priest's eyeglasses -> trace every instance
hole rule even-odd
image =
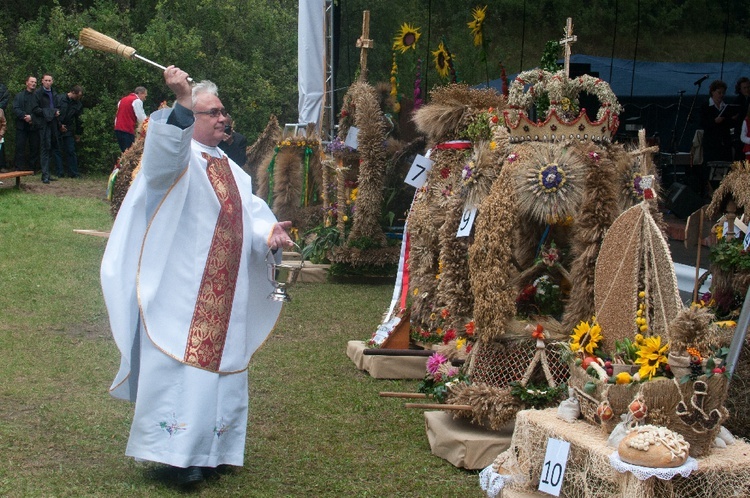
[[[193,114],[198,115],[196,114],[201,114],[208,115],[212,118],[216,118],[220,115],[221,115],[225,117],[229,114],[225,108],[212,108],[212,109],[205,111],[193,111]]]

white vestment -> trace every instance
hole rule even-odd
[[[263,343],[278,318],[282,304],[266,299],[274,288],[267,278],[267,242],[276,219],[266,204],[252,193],[250,177],[230,159],[229,164],[241,199],[242,215],[241,254],[226,332],[222,333],[223,347],[214,353],[215,365],[208,367],[190,360],[189,351],[201,342],[201,335],[192,322],[199,309],[198,295],[209,274],[206,263],[212,248],[221,204],[206,172],[207,161],[204,156],[221,157],[225,154],[217,147],[207,147],[191,139],[193,126],[183,130],[166,122],[171,109],[154,112],[150,118],[141,168],[126,195],[112,229],[101,267],[102,286],[113,334],[121,355],[121,366],[110,390],[114,397],[136,401],[135,412],[126,455],[181,467],[193,466],[243,465],[249,389],[246,369],[253,352]],[[207,343],[214,348],[215,336]]]

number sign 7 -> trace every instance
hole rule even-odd
[[[417,155],[406,177],[405,182],[406,183],[417,188],[422,187],[426,181],[427,173],[431,168],[433,164],[433,161],[421,155]]]

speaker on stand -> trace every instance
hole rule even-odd
[[[671,212],[675,214],[678,218],[687,219],[693,213],[701,208],[704,204],[703,200],[700,195],[685,184],[675,182],[671,184],[666,194],[666,205]]]

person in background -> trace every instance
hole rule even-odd
[[[5,134],[7,129],[7,122],[4,111],[0,106],[0,153],[4,155],[5,138]],[[4,170],[0,170],[2,172],[8,172]],[[2,183],[0,181],[0,186]]]
[[[3,114],[3,120],[7,127],[7,110],[10,99],[10,93],[6,85],[0,82],[0,110]],[[0,136],[0,172],[8,172],[5,156],[5,148],[3,144],[4,141],[5,129],[1,138]]]
[[[224,135],[226,112],[214,83],[203,81],[191,86],[187,73],[171,65],[164,70],[164,81],[177,97],[173,107],[154,112],[149,118],[140,171],[127,192],[110,233],[101,268],[102,289],[114,338],[121,354],[120,369],[109,391],[115,397],[136,402],[126,454],[137,459],[163,463],[179,485],[190,487],[228,466],[242,466],[244,461],[248,411],[248,363],[255,350],[261,346],[278,318],[281,304],[267,299],[274,286],[267,280],[267,259],[272,251],[294,246],[286,231],[292,222],[278,222],[265,202],[252,194],[251,178],[217,147]]]
[[[58,177],[64,177],[63,150],[65,155],[65,161],[71,178],[79,178],[78,161],[76,151],[76,144],[80,139],[82,125],[80,118],[83,107],[81,101],[83,94],[83,88],[79,85],[74,85],[67,93],[58,95],[57,106],[60,112],[59,119],[59,129],[61,140],[61,147],[56,150],[55,158]]]
[[[709,87],[710,97],[708,102],[701,107],[701,126],[704,131],[703,142],[703,157],[704,161],[698,172],[698,184],[699,192],[703,194],[710,194],[711,188],[708,182],[710,171],[708,163],[715,161],[732,162],[732,156],[731,129],[734,125],[734,119],[728,115],[731,111],[724,99],[727,88],[726,83],[720,80],[714,80]]]
[[[230,115],[227,115],[225,119],[225,127],[223,139],[218,146],[221,149],[227,154],[227,156],[244,169],[247,157],[247,140],[245,136],[240,133],[235,131],[233,127],[233,120]]]
[[[750,161],[750,107],[749,107],[741,126],[740,139],[743,146],[742,154],[739,158],[739,160],[743,160]]]
[[[121,152],[125,152],[135,141],[136,132],[146,118],[143,106],[143,103],[147,97],[148,93],[147,89],[142,86],[137,86],[132,93],[122,98],[118,103],[114,124],[115,135]]]
[[[37,171],[39,163],[39,135],[37,123],[33,118],[34,100],[34,94],[37,84],[37,78],[31,75],[26,78],[24,90],[15,95],[13,101],[13,114],[15,115],[16,133],[16,141],[15,158],[14,163],[16,170],[26,170]]]
[[[59,153],[59,134],[58,123],[59,111],[56,107],[57,94],[52,87],[53,83],[53,78],[50,74],[45,73],[42,78],[42,87],[37,89],[34,94],[34,107],[32,111],[34,119],[38,123],[40,160],[40,164],[42,176],[42,182],[47,184],[58,179],[50,175],[50,163],[54,154]]]
[[[735,86],[735,90],[736,96],[733,102],[738,108],[738,118],[735,127],[735,139],[733,144],[735,149],[734,160],[742,160],[749,159],[745,156],[744,149],[744,145],[740,131],[743,124],[750,109],[750,78],[746,77],[740,77]]]

